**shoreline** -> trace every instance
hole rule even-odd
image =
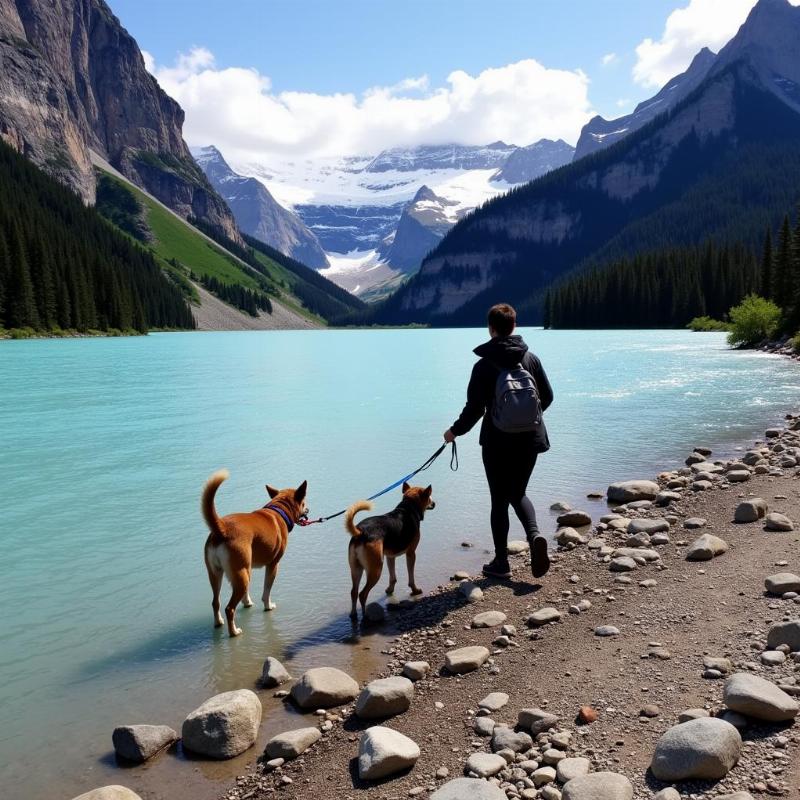
[[[610,552],[587,548],[589,537],[602,541],[604,549],[623,546],[629,534],[600,521],[597,506],[587,499],[594,525],[579,529],[585,543],[557,549],[550,574],[537,585],[532,581],[525,554],[512,557],[513,581],[497,582],[472,577],[484,593],[480,602],[468,603],[455,583],[439,587],[395,619],[397,634],[386,649],[387,665],[375,678],[399,675],[406,661],[428,661],[432,672],[416,683],[411,709],[387,720],[364,721],[354,714],[352,704],[333,709],[322,717],[323,737],[304,754],[273,770],[258,763],[222,796],[227,800],[273,797],[302,798],[319,791],[331,796],[427,797],[450,780],[465,775],[465,762],[471,753],[491,752],[490,741],[473,730],[481,697],[497,691],[510,695],[508,705],[488,718],[515,727],[519,710],[536,706],[559,715],[555,730],[565,734],[567,757],[589,758],[593,771],[607,770],[625,775],[632,782],[635,797],[650,797],[670,783],[656,781],[647,770],[659,735],[678,722],[679,713],[694,707],[720,714],[724,681],[704,677],[704,658],[727,658],[739,669],[779,682],[800,697],[800,686],[791,657],[775,668],[759,661],[768,624],[800,615],[794,600],[764,596],[764,577],[777,571],[799,572],[798,532],[773,533],[762,530],[764,521],[740,526],[731,522],[738,502],[755,493],[794,520],[800,520],[800,491],[797,467],[771,467],[775,474],[753,474],[742,484],[713,476],[713,489],[675,491],[680,497],[664,507],[621,508],[627,520],[670,518],[669,544],[652,546],[659,560],[623,573],[609,571]],[[746,742],[740,762],[722,782],[696,781],[675,786],[703,798],[736,791],[800,798],[800,727],[752,722],[741,731]],[[361,781],[352,771],[361,732],[375,723],[407,734],[423,751],[414,769],[382,782]],[[493,655],[480,669],[460,677],[442,670],[446,651],[473,645],[489,647]],[[543,793],[544,784],[523,795],[526,773],[510,766],[489,781],[500,784],[509,797],[558,799],[563,786],[556,781]],[[731,549],[711,561],[685,561],[687,546],[705,532],[724,538]],[[800,418],[789,415],[788,427],[778,436],[763,439],[776,466],[786,448],[800,444]],[[500,645],[497,629],[473,628],[469,620],[486,610],[500,610],[517,632]],[[525,618],[544,606],[559,610],[558,622],[527,629]],[[591,725],[577,725],[574,718],[583,704],[595,707],[601,718]],[[622,631],[619,636],[595,637],[594,627],[613,623]],[[661,490],[688,470],[683,468],[659,474]],[[685,521],[698,516],[707,521],[700,529],[686,529]],[[588,599],[592,607],[577,615],[568,608]],[[320,717],[305,715],[297,726],[318,725]],[[667,658],[651,657],[668,649]]]

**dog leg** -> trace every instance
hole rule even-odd
[[[214,615],[214,627],[222,627],[224,624],[224,620],[220,611],[220,595],[223,579],[223,572],[215,570],[207,562],[207,568],[209,580],[212,590],[213,595],[212,600],[212,608]]]
[[[412,595],[417,595],[422,594],[422,590],[416,584],[414,572],[416,559],[416,553],[409,551],[406,555],[407,568],[409,577],[409,585]]]
[[[389,573],[390,580],[386,590],[386,595],[393,595],[397,580],[396,571],[395,558],[388,555],[386,559]]]
[[[243,631],[235,625],[235,611],[237,606],[248,592],[248,583],[249,571],[245,569],[241,569],[228,577],[232,585],[232,595],[225,609],[227,619],[229,635],[233,637],[240,635]]]
[[[278,569],[278,563],[276,562],[266,566],[264,589],[262,595],[262,599],[264,606],[264,611],[270,611],[276,609],[276,604],[271,602],[270,598],[271,590],[277,575]]]
[[[353,619],[357,619],[357,604],[359,587],[363,573],[363,569],[359,564],[351,562],[351,570],[352,586],[350,596],[351,594],[351,610],[350,617]]]
[[[249,592],[249,586],[252,579],[252,571],[248,575],[248,585],[246,593],[244,598],[242,602],[245,608],[251,608],[254,604]]]
[[[362,615],[365,615],[365,611],[367,599],[369,593],[379,581],[382,570],[382,562],[376,566],[370,566],[367,570],[367,579],[364,587],[359,594],[359,598],[362,610]]]

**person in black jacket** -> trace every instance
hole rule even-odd
[[[534,506],[526,495],[527,485],[539,455],[549,449],[550,445],[544,422],[533,431],[509,433],[499,430],[492,422],[490,411],[494,401],[497,379],[502,371],[521,365],[535,380],[543,412],[552,404],[553,391],[540,361],[528,348],[521,336],[514,334],[517,313],[510,305],[500,304],[492,307],[488,314],[490,340],[473,350],[480,358],[473,368],[467,391],[467,401],[459,417],[444,434],[445,442],[451,442],[458,436],[464,435],[482,418],[479,443],[482,447],[482,455],[491,498],[491,525],[495,554],[494,559],[483,567],[484,575],[507,579],[511,574],[507,551],[509,524],[509,505],[513,508],[524,528],[531,550],[531,566],[534,577],[542,577],[549,569],[547,542],[539,533]]]

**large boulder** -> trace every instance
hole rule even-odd
[[[291,676],[279,660],[270,656],[264,662],[262,669],[262,674],[260,680],[260,685],[264,688],[273,688],[291,680]]]
[[[791,720],[797,716],[800,706],[791,696],[766,679],[747,673],[736,673],[726,680],[723,693],[723,701],[728,708],[750,717],[771,722],[777,722]]]
[[[506,793],[496,785],[482,779],[464,778],[457,778],[445,784],[431,794],[429,800],[507,800]]]
[[[776,512],[767,514],[765,521],[765,529],[769,531],[788,532],[794,530],[794,523],[786,516]]]
[[[140,796],[126,787],[119,785],[109,785],[91,790],[76,797],[72,800],[141,800]]]
[[[768,511],[768,506],[765,500],[761,498],[753,498],[743,501],[738,505],[735,511],[734,520],[737,523],[748,523],[755,522],[765,517]]]
[[[573,778],[564,785],[562,793],[563,800],[633,800],[633,786],[625,776],[610,772],[597,772]]]
[[[182,738],[184,748],[194,753],[215,759],[226,759],[231,758],[245,751],[255,743],[261,719],[262,709],[261,702],[255,693],[249,690],[236,690],[219,694],[209,699],[185,718],[182,728]]]
[[[631,480],[629,481],[618,482],[609,486],[607,492],[607,497],[610,502],[627,503],[642,500],[655,500],[659,493],[660,489],[656,482],[648,480]]]
[[[396,715],[405,712],[410,707],[414,694],[414,685],[408,678],[400,676],[394,676],[372,681],[362,690],[357,699],[354,712],[363,719],[377,719]]]
[[[287,760],[296,758],[303,753],[317,741],[321,738],[321,731],[315,727],[306,727],[281,733],[270,739],[265,748],[265,753],[269,759],[281,758]]]
[[[771,626],[768,633],[767,642],[769,648],[774,649],[781,645],[787,645],[792,652],[800,651],[800,619],[796,619],[780,623],[777,623]]]
[[[357,696],[359,689],[358,683],[344,672],[335,668],[325,667],[318,667],[306,671],[292,688],[291,696],[301,709],[309,709],[328,708],[342,705],[351,701]]]
[[[486,647],[480,646],[470,646],[448,651],[445,655],[445,665],[449,672],[453,674],[462,674],[473,671],[481,666],[490,657],[490,652]]]
[[[142,763],[173,744],[179,737],[176,731],[168,726],[160,725],[132,725],[116,727],[112,734],[112,742],[117,756],[125,760],[135,763]]]
[[[380,726],[374,726],[366,730],[360,737],[358,762],[359,776],[362,780],[376,780],[413,767],[420,755],[420,748],[412,739],[392,729]]]
[[[719,779],[725,776],[738,761],[741,754],[742,740],[738,730],[732,725],[720,719],[708,717],[696,719],[676,725],[666,731],[658,741],[651,764],[652,773],[657,779],[670,782],[692,779]]]
[[[786,592],[800,592],[800,576],[787,572],[783,572],[768,576],[765,580],[765,588],[768,593],[775,595],[781,595]]]

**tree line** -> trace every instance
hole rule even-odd
[[[92,208],[86,207],[78,196],[48,176],[7,145],[0,143],[0,327],[6,329],[31,329],[42,332],[62,330],[112,330],[145,332],[150,328],[195,328],[195,323],[186,299],[179,287],[166,276],[152,254],[115,229]]]
[[[198,281],[209,291],[223,301],[254,317],[258,316],[259,309],[272,315],[273,307],[269,297],[264,293],[246,288],[240,285],[223,283],[216,277],[207,275],[199,276],[192,273],[192,280]]]

